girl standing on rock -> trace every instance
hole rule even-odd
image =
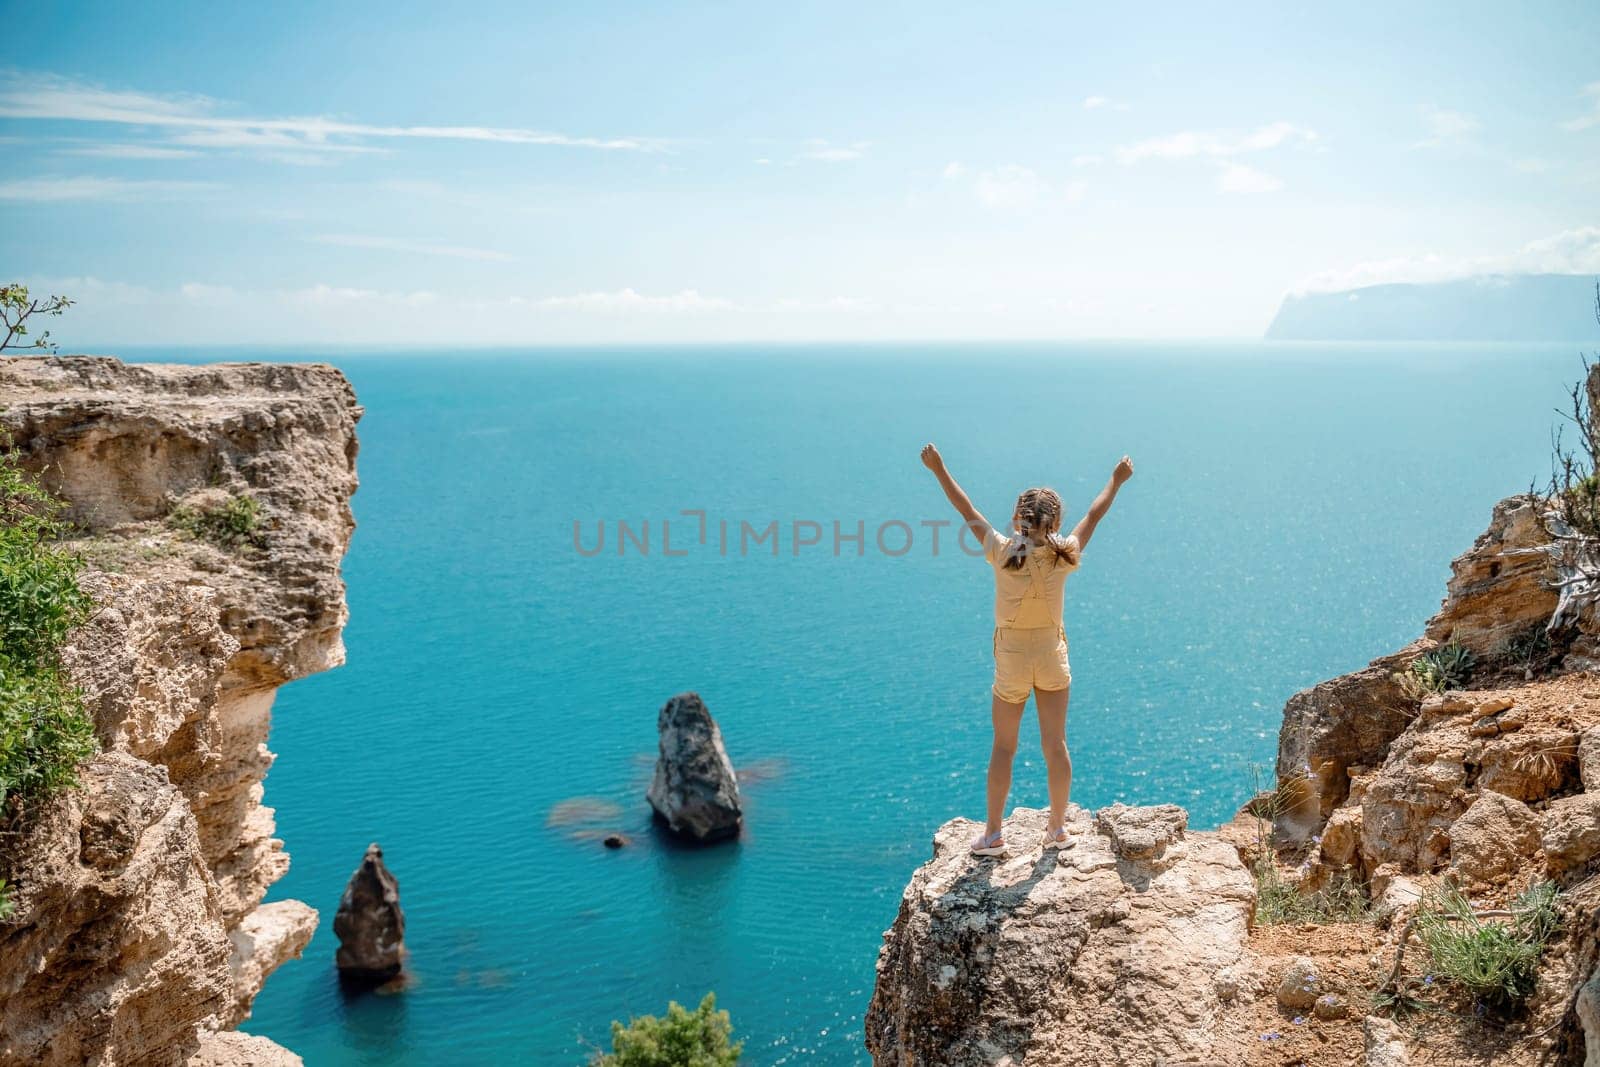
[[[1043,848],[1069,848],[1071,841],[1063,826],[1071,782],[1071,763],[1064,735],[1071,680],[1067,642],[1062,623],[1063,590],[1066,576],[1078,567],[1084,549],[1123,485],[1134,473],[1129,457],[1122,457],[1107,483],[1068,537],[1059,536],[1064,509],[1059,495],[1049,488],[1030,488],[1019,496],[1011,521],[1012,536],[1003,536],[989,524],[949,473],[936,447],[930,443],[921,450],[922,463],[934,473],[950,502],[979,541],[995,574],[995,673],[992,691],[993,743],[987,778],[986,831],[972,842],[971,853],[984,857],[1005,853],[1002,825],[1022,715],[1030,690],[1035,696],[1048,780],[1050,807]]]

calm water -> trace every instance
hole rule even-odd
[[[1271,761],[1285,697],[1412,639],[1440,599],[1448,563],[1484,527],[1491,504],[1547,470],[1552,409],[1579,368],[1574,350],[1249,344],[438,353],[218,351],[210,358],[329,358],[345,369],[364,403],[356,536],[349,555],[349,666],[287,687],[277,702],[267,794],[294,864],[272,895],[310,901],[325,918],[305,957],[272,978],[246,1027],[299,1051],[309,1064],[580,1063],[613,1019],[718,992],[754,1064],[863,1062],[860,1032],[881,934],[941,821],[979,813],[987,737],[991,594],[986,566],[943,543],[936,557],[919,521],[951,517],[916,449],[934,439],[981,509],[999,520],[1025,485],[1052,483],[1079,512],[1125,450],[1139,468],[1066,589],[1075,681],[1069,727],[1080,803],[1180,801],[1200,827],[1226,819],[1247,791],[1247,764]],[[644,798],[661,702],[693,687],[721,722],[733,762],[752,769],[744,840],[709,852],[674,849],[653,835]],[[331,919],[344,883],[370,840],[380,841],[401,882],[416,984],[403,995],[346,1002],[335,989]],[[613,803],[618,813],[587,824],[551,825],[552,807],[580,796]],[[1025,728],[1015,801],[1044,803],[1044,773]],[[780,552],[737,553],[738,522],[780,522]],[[615,555],[615,522],[650,520],[651,554]],[[574,551],[572,522],[607,523],[606,552],[590,559]],[[867,524],[865,554],[833,556],[832,521]],[[909,554],[883,555],[872,535],[892,519],[917,532]],[[793,521],[822,522],[823,544],[792,554]],[[634,846],[610,853],[582,832],[624,830]],[[710,543],[700,546],[684,508],[708,512]],[[661,555],[660,521],[673,516],[673,552]],[[728,556],[716,551],[720,519],[735,532]],[[194,353],[139,350],[129,358],[194,358]]]

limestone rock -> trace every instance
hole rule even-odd
[[[237,1025],[249,1016],[250,1003],[269,975],[285,962],[300,956],[313,935],[318,923],[318,913],[300,900],[283,900],[261,905],[243,919],[229,934],[231,945],[230,968],[236,991],[235,1005],[226,1018],[227,1025]]]
[[[1320,974],[1314,961],[1302,956],[1292,960],[1280,977],[1276,992],[1279,1003],[1286,1008],[1293,1010],[1304,1010],[1312,1007],[1322,994]]]
[[[1327,1021],[1345,1018],[1349,1013],[1349,1006],[1345,999],[1337,994],[1329,993],[1318,997],[1313,1007],[1313,1014],[1319,1019]]]
[[[301,950],[316,920],[314,911],[294,901],[258,906],[288,863],[261,792],[272,757],[265,747],[276,686],[343,662],[344,589],[338,570],[352,530],[358,407],[343,375],[324,364],[127,365],[107,357],[0,358],[0,433],[14,441],[24,464],[64,501],[82,537],[69,545],[91,562],[82,584],[97,602],[94,617],[74,634],[62,659],[84,694],[105,754],[88,764],[82,792],[63,799],[1,858],[18,884],[23,923],[0,927],[0,1062],[25,1053],[39,1063],[180,1063],[214,1028],[242,1019],[266,974]],[[255,499],[261,523],[251,545],[218,546],[177,529],[172,512],[185,503],[237,496]],[[47,1053],[38,1027],[52,1026]]]
[[[1279,737],[1277,775],[1280,782],[1305,779],[1315,806],[1311,830],[1323,821],[1347,798],[1350,785],[1348,771],[1351,766],[1382,764],[1392,741],[1402,733],[1412,718],[1414,707],[1394,679],[1426,647],[1419,644],[1374,661],[1365,669],[1324,682],[1292,696],[1285,705]]]
[[[1449,830],[1451,867],[1471,883],[1492,885],[1512,875],[1540,846],[1539,817],[1521,801],[1490,790],[1484,790]]]
[[[1324,862],[1336,867],[1345,867],[1351,865],[1357,857],[1362,833],[1362,812],[1359,804],[1348,804],[1334,811],[1323,828],[1320,845],[1321,855]]]
[[[1600,853],[1600,793],[1584,793],[1559,799],[1551,803],[1545,815],[1542,842],[1548,868],[1552,874],[1559,875],[1584,866]]]
[[[266,1038],[234,1031],[223,1031],[206,1035],[198,1051],[184,1062],[184,1067],[304,1067],[302,1058]]]
[[[1580,775],[1583,790],[1600,794],[1600,725],[1586,729],[1581,735],[1578,747],[1578,755]]]
[[[1426,624],[1425,635],[1438,643],[1453,639],[1472,649],[1481,659],[1495,653],[1505,642],[1536,625],[1546,625],[1557,608],[1553,540],[1544,523],[1545,506],[1522,495],[1503,500],[1494,506],[1488,527],[1468,551],[1454,561],[1445,599],[1438,613]]]
[[[876,1064],[1072,1064],[1188,1062],[1215,1058],[1224,991],[1237,998],[1242,981],[1217,983],[1218,976],[1246,973],[1245,939],[1254,903],[1254,884],[1233,847],[1213,835],[1186,833],[1182,809],[1121,808],[1092,821],[1079,808],[1070,810],[1068,826],[1079,842],[1068,852],[1017,851],[1002,861],[974,860],[966,850],[979,825],[961,818],[945,824],[935,836],[933,858],[913,874],[878,960],[876,985],[866,1020],[866,1042]],[[1017,808],[1006,823],[1009,837],[1018,843],[1042,837],[1046,812]]]
[[[1597,967],[1580,989],[1576,998],[1576,1011],[1584,1037],[1585,1054],[1584,1067],[1600,1067],[1600,967]]]
[[[1370,1015],[1363,1019],[1364,1050],[1366,1067],[1409,1067],[1411,1061],[1401,1028],[1393,1022],[1380,1016]]]
[[[54,797],[8,860],[18,877],[13,921],[0,926],[0,1062],[52,1065],[153,1062],[168,1054],[178,1061],[198,1047],[203,1032],[234,1005],[235,989],[228,965],[230,945],[191,811],[162,769],[123,753],[109,752],[92,759],[80,773],[83,788]]]
[[[1499,792],[1526,802],[1544,799],[1564,790],[1576,777],[1578,739],[1572,732],[1548,726],[1526,728],[1508,736],[1502,736],[1486,743],[1479,759],[1478,788]]]
[[[1449,829],[1468,807],[1466,749],[1414,729],[1397,739],[1383,768],[1372,779],[1362,800],[1362,864],[1369,873],[1384,864],[1395,863],[1406,869],[1426,872],[1437,869],[1449,857]]]
[[[404,960],[404,915],[399,903],[398,881],[383,863],[383,852],[374,842],[367,849],[360,867],[354,872],[343,895],[332,927],[341,944],[335,958],[342,980],[354,985],[379,985],[401,974]]]
[[[663,707],[658,715],[659,755],[646,797],[654,810],[672,832],[696,841],[709,842],[738,835],[743,819],[737,779],[723,744],[720,729],[699,696],[691,692],[674,696]]]

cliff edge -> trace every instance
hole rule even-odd
[[[0,429],[45,487],[64,500],[79,536],[71,546],[89,561],[80,584],[95,598],[96,612],[72,639],[63,659],[85,696],[102,749],[81,771],[82,787],[52,799],[0,858],[15,887],[15,916],[0,928],[0,1063],[63,1064],[298,1063],[298,1058],[264,1040],[226,1032],[246,1018],[267,974],[302,950],[316,928],[317,912],[299,901],[260,902],[289,865],[261,785],[274,758],[265,746],[277,687],[344,662],[341,634],[347,615],[340,564],[355,525],[348,502],[357,485],[355,426],[362,412],[341,372],[321,364],[128,365],[110,357],[0,358]]]
[[[1248,801],[1234,821],[1213,832],[1190,832],[1183,809],[1170,805],[1071,813],[1076,847],[1058,854],[1023,848],[998,863],[966,854],[977,824],[954,819],[936,832],[933,858],[914,872],[880,953],[864,1039],[875,1064],[1062,1067],[1066,1065],[1249,1064],[1600,1066],[1600,627],[1594,592],[1600,580],[1592,539],[1578,536],[1548,499],[1523,495],[1496,504],[1486,532],[1454,563],[1442,605],[1416,643],[1291,697],[1284,708],[1274,788]],[[1445,913],[1453,900],[1471,913],[1434,923],[1480,933],[1463,958],[1483,965],[1512,936],[1535,953],[1517,970],[1478,974],[1421,944],[1415,919]],[[1007,822],[1013,842],[1038,841],[1044,813],[1018,808]],[[1532,901],[1553,890],[1555,920],[1536,934],[1521,932]],[[1587,382],[1591,400],[1600,399],[1599,366]]]

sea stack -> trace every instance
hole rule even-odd
[[[690,691],[670,698],[658,715],[659,756],[647,797],[656,814],[673,833],[693,842],[706,843],[738,836],[743,818],[736,775],[726,752],[719,727],[698,695]]]
[[[343,983],[359,988],[369,988],[389,982],[400,975],[405,953],[403,942],[404,916],[400,904],[397,878],[384,866],[382,848],[374,842],[367,849],[360,867],[353,874],[344,892],[334,920],[334,931],[340,942],[335,961]]]

